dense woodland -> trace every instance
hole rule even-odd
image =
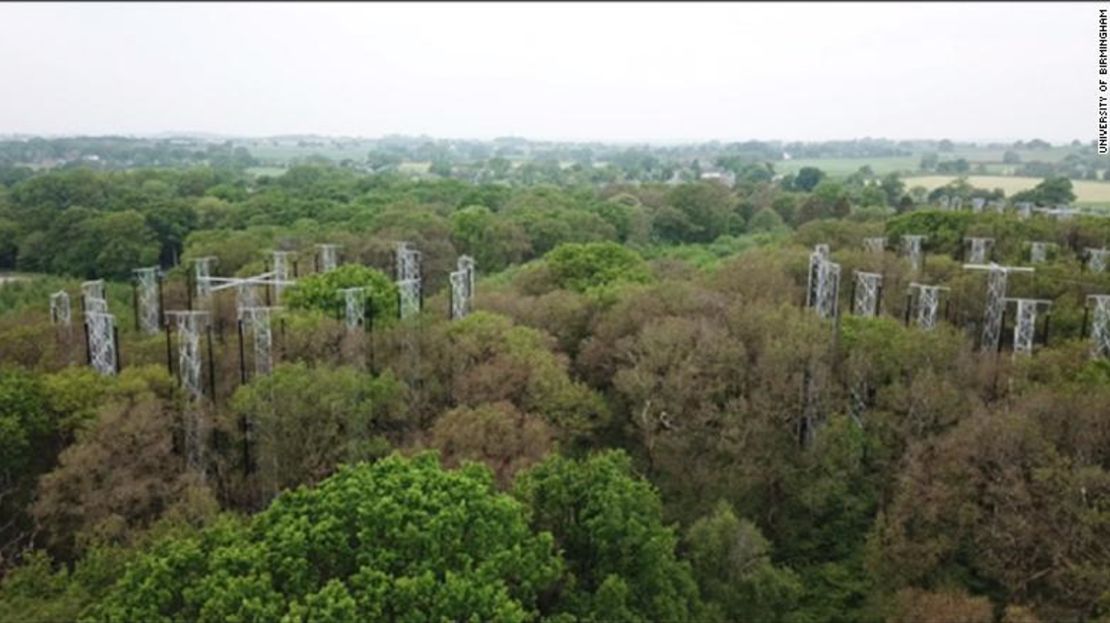
[[[777,180],[749,161],[736,182],[507,184],[409,178],[324,165],[296,166],[281,176],[252,178],[236,165],[106,171],[79,167],[20,175],[0,187],[0,267],[35,274],[0,287],[0,621],[783,621],[945,621],[986,622],[1110,621],[1110,360],[1091,357],[1086,295],[1110,292],[1110,272],[1087,271],[1083,250],[1110,243],[1110,218],[1019,217],[1000,191],[955,183],[930,196],[910,192],[897,176],[832,178],[815,170]],[[183,394],[164,336],[136,330],[130,281],[134,267],[162,265],[165,309],[185,309],[193,258],[217,256],[214,274],[246,276],[264,272],[272,249],[295,253],[297,282],[282,294],[271,374],[242,374],[233,291],[213,295],[206,351],[214,365],[202,401]],[[995,262],[1028,266],[1028,241],[1055,242],[1047,262],[1009,279],[1010,295],[1052,299],[1043,340],[1031,356],[1009,351],[1012,317],[1001,350],[979,344],[987,276],[962,267],[966,236],[993,237]],[[102,377],[86,365],[77,299],[81,280],[103,277],[120,332],[121,373]],[[804,306],[811,251],[825,243],[844,272],[839,318],[825,321]],[[396,319],[393,249],[404,240],[423,252],[424,311],[417,319]],[[475,258],[479,274],[473,314],[449,321],[447,276],[461,253]],[[946,285],[944,318],[932,332],[906,322],[910,282]],[[850,314],[849,286],[853,269],[883,274],[881,313],[873,319]],[[349,332],[330,293],[354,285],[370,287],[373,325]],[[1072,199],[1068,179],[1051,178],[1019,199],[1054,206]],[[939,210],[940,196],[1006,200],[1006,213]],[[70,330],[51,324],[47,297],[62,288],[76,301]],[[917,273],[896,250],[901,234],[925,235],[926,260]],[[316,273],[312,245],[340,244],[341,268]],[[201,467],[186,459],[186,422],[204,422]],[[862,240],[887,235],[889,250],[869,253]]]

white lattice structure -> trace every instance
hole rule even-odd
[[[816,289],[818,284],[818,272],[821,261],[827,260],[829,256],[829,248],[827,244],[817,244],[809,256],[809,265],[807,281],[806,302],[806,307],[813,307],[816,305],[817,295]]]
[[[914,299],[914,317],[917,326],[923,330],[930,331],[936,328],[939,315],[939,307],[941,292],[950,289],[943,286],[929,285],[911,282],[910,287],[912,293],[916,295]]]
[[[836,317],[838,312],[837,305],[839,298],[839,289],[841,268],[839,264],[832,262],[828,259],[828,245],[818,244],[810,256],[810,266],[809,283],[807,289],[807,306],[815,309],[819,317],[826,319]]]
[[[916,272],[921,269],[923,257],[922,248],[922,243],[926,238],[926,236],[920,235],[903,235],[901,238],[902,249],[903,255],[909,259],[912,270]]]
[[[274,303],[280,303],[281,295],[287,282],[290,282],[289,269],[289,260],[290,252],[284,251],[276,250],[272,252],[272,264],[271,273],[274,278],[273,288],[274,294]]]
[[[422,254],[411,246],[409,242],[399,242],[395,251],[397,286],[399,290],[399,316],[404,319],[420,312],[421,307],[422,273],[421,267],[422,259]]]
[[[952,210],[957,211],[961,209],[963,201],[962,197],[957,196],[952,198],[950,205]]]
[[[338,253],[339,245],[333,244],[316,244],[319,267],[319,272],[329,272],[335,269],[338,265]]]
[[[1095,248],[1087,248],[1087,267],[1090,272],[1097,273],[1105,272],[1108,261],[1110,257],[1110,249],[1103,248],[1099,249]]]
[[[281,290],[285,287],[295,284],[295,280],[289,279],[288,274],[287,252],[277,251],[272,254],[273,266],[271,270],[260,274],[244,277],[213,277],[209,275],[205,279],[207,286],[207,294],[213,294],[231,288],[235,288],[236,294],[236,306],[237,310],[261,306],[259,295],[259,288],[264,293],[269,292],[268,288],[273,288],[276,295],[280,296]]]
[[[157,266],[134,269],[136,283],[137,309],[139,327],[144,333],[151,334],[156,333],[160,330],[161,320],[161,313],[159,297],[159,268]]]
[[[1039,241],[1032,241],[1030,244],[1030,263],[1036,264],[1039,263],[1045,263],[1047,260],[1048,252],[1051,247],[1055,247],[1054,243]]]
[[[981,213],[986,205],[986,199],[981,197],[976,197],[971,199],[972,211],[974,213]]]
[[[255,375],[266,375],[270,373],[273,365],[272,354],[272,339],[271,316],[273,311],[281,310],[277,307],[250,307],[238,309],[238,318],[244,325],[244,329],[249,331],[252,335]]]
[[[1110,357],[1110,294],[1102,294],[1100,295],[1089,295],[1087,299],[1089,304],[1093,302],[1094,309],[1092,314],[1090,334],[1091,342],[1091,354],[1093,358]]]
[[[989,257],[990,251],[994,244],[994,238],[974,237],[968,237],[963,240],[968,246],[968,251],[967,262],[973,264],[983,264],[987,263]]]
[[[885,250],[887,243],[887,237],[868,237],[863,239],[863,246],[865,251],[877,254],[882,254]]]
[[[421,268],[422,254],[411,246],[409,242],[401,242],[396,245],[395,255],[396,261],[396,280],[400,281],[408,279],[421,279]]]
[[[236,295],[236,306],[237,310],[258,307],[259,303],[254,284],[248,280],[235,283]]]
[[[188,397],[198,399],[204,394],[203,381],[201,376],[202,364],[200,350],[200,333],[207,324],[209,316],[207,311],[166,311],[167,320],[172,320],[178,336],[178,368],[182,385]]]
[[[1030,354],[1034,346],[1036,335],[1036,325],[1039,308],[1050,306],[1053,301],[1037,299],[1014,298],[1005,300],[1008,302],[1013,301],[1016,305],[1016,309],[1013,339],[1013,353],[1018,354]]]
[[[50,294],[50,310],[52,323],[59,326],[67,328],[71,326],[72,322],[72,316],[70,298],[67,292],[63,290]]]
[[[1003,266],[993,263],[988,265],[976,264],[964,264],[965,269],[988,271],[987,294],[985,305],[980,347],[987,350],[997,348],[1001,337],[1001,328],[1005,307],[1008,277],[1011,272],[1033,272],[1034,268]]]
[[[83,307],[85,312],[91,312],[108,313],[108,308],[105,292],[105,285],[103,280],[92,280],[81,283],[81,287]]]
[[[943,210],[949,210],[951,207],[951,201],[948,195],[943,195],[938,198],[938,203],[939,207]]]
[[[88,337],[88,349],[90,365],[101,374],[108,375],[114,375],[117,370],[118,355],[114,337],[115,317],[109,313],[97,311],[90,311],[86,308],[85,319]]]
[[[216,258],[211,256],[194,258],[194,283],[196,298],[203,303],[210,295],[213,284],[211,277],[211,270]]]
[[[1032,215],[1034,206],[1032,202],[1020,202],[1015,205],[1019,218],[1026,219]]]
[[[854,289],[853,313],[858,316],[875,317],[878,313],[882,279],[882,274],[854,271],[855,282]]]
[[[205,436],[207,425],[200,402],[204,395],[204,389],[202,377],[202,362],[200,346],[200,333],[207,325],[210,315],[205,311],[166,311],[167,322],[174,323],[178,337],[178,366],[180,381],[189,403],[185,405],[183,421],[185,454],[188,469],[203,476],[205,469]]]
[[[356,329],[363,323],[366,311],[366,294],[367,288],[363,287],[348,288],[341,289],[337,292],[343,297],[345,309],[345,325],[348,330],[352,331]]]
[[[475,276],[475,264],[472,257],[464,255],[458,258],[456,271],[452,272],[449,276],[451,291],[451,319],[463,319],[470,313],[473,303]]]
[[[401,319],[406,319],[420,313],[420,291],[421,285],[419,280],[415,279],[406,279],[397,282],[399,297],[399,314]]]

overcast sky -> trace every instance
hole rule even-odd
[[[511,135],[538,139],[619,141],[894,138],[1093,140],[1097,121],[1097,11],[1099,4],[1032,3],[936,4],[587,4],[182,4],[0,4],[0,133],[141,134],[175,131],[247,135],[307,133],[373,137],[395,133],[471,139]]]

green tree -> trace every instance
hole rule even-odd
[[[344,264],[331,271],[324,273],[318,273],[299,278],[296,283],[283,293],[285,305],[294,310],[317,310],[333,317],[343,312],[345,308],[345,300],[339,289],[362,287],[367,288],[366,295],[369,301],[367,313],[372,315],[372,321],[376,327],[386,325],[397,317],[398,302],[396,285],[385,275],[376,269],[356,264]]]
[[[720,502],[711,515],[698,519],[687,531],[688,555],[703,595],[721,620],[782,621],[798,620],[794,613],[795,605],[802,591],[801,582],[791,570],[777,568],[770,559],[770,544],[751,521],[738,519],[728,502]]]
[[[660,498],[650,484],[633,476],[628,457],[619,451],[607,451],[580,462],[555,455],[521,475],[515,493],[531,510],[531,523],[536,531],[552,533],[567,564],[556,611],[573,615],[581,620],[664,621],[676,622],[701,620],[702,606],[689,564],[678,560],[675,554],[677,539],[673,531],[662,523]]]
[[[753,233],[762,232],[773,232],[783,230],[786,226],[781,216],[774,210],[769,207],[762,209],[754,215],[748,225],[748,231]]]
[[[709,242],[726,233],[730,217],[734,210],[733,199],[728,189],[720,184],[709,182],[697,182],[677,186],[666,195],[666,203],[684,216],[689,225],[689,232],[681,242]]]
[[[348,367],[309,366],[298,363],[277,365],[271,374],[259,378],[237,390],[231,401],[233,419],[225,424],[232,431],[236,431],[241,417],[251,423],[253,449],[258,475],[266,490],[271,493],[320,480],[333,472],[339,464],[377,458],[387,453],[391,444],[384,435],[405,425],[401,385],[389,374],[376,378]]]
[[[650,280],[650,274],[642,257],[634,251],[612,242],[579,244],[563,244],[548,253],[544,258],[544,262],[550,271],[557,286],[579,292],[584,292],[620,282],[646,282]]]
[[[562,569],[550,535],[530,533],[523,505],[495,490],[489,470],[474,464],[457,471],[444,471],[435,456],[426,454],[408,460],[395,455],[375,463],[346,467],[314,488],[301,488],[278,497],[269,508],[243,525],[233,521],[220,523],[197,536],[166,539],[128,567],[122,579],[83,618],[88,621],[188,620],[193,621],[255,620],[402,621],[451,620],[527,621],[539,614],[539,595],[552,589]]]
[[[815,167],[806,166],[801,168],[794,179],[793,185],[798,190],[805,192],[811,192],[825,177],[825,173],[819,169]]]

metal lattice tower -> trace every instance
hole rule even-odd
[[[829,257],[829,248],[827,244],[816,244],[809,257],[809,265],[806,298],[806,307],[815,307],[817,299],[818,273],[821,262]]]
[[[337,291],[343,296],[345,307],[345,324],[347,329],[352,331],[358,328],[364,319],[366,308],[365,287],[344,288]]]
[[[1001,326],[1005,308],[1008,275],[1012,272],[1033,272],[1033,268],[1023,267],[1002,266],[992,263],[988,265],[974,264],[965,264],[964,269],[987,270],[988,274],[987,291],[980,347],[984,349],[993,349],[998,346],[1001,335]]]
[[[943,195],[939,197],[938,202],[939,207],[943,210],[949,210],[951,206],[951,201],[948,195]]]
[[[969,245],[969,251],[967,261],[973,264],[983,264],[987,262],[990,250],[994,244],[994,238],[968,237],[963,240]]]
[[[1088,258],[1087,267],[1090,272],[1097,273],[1103,273],[1106,269],[1107,261],[1110,256],[1110,249],[1103,248],[1099,249],[1093,248],[1086,248]]]
[[[195,287],[196,296],[199,301],[205,300],[211,293],[212,286],[211,273],[211,268],[215,258],[210,256],[195,258],[194,263]]]
[[[166,316],[175,320],[175,324],[178,335],[178,366],[181,384],[189,403],[185,406],[183,422],[186,463],[190,471],[203,475],[205,470],[205,437],[206,421],[199,403],[204,394],[204,389],[201,375],[202,365],[200,347],[200,331],[208,323],[209,314],[205,311],[167,311]]]
[[[254,284],[249,281],[240,281],[235,284],[236,290],[236,308],[240,310],[248,308],[258,307],[258,299]]]
[[[1039,241],[1030,242],[1030,263],[1045,263],[1047,259],[1048,250],[1050,246],[1056,246],[1052,243]]]
[[[869,237],[863,239],[863,246],[866,251],[877,254],[882,254],[885,250],[887,243],[887,237]]]
[[[406,319],[420,312],[420,281],[416,279],[408,279],[397,282],[400,297],[399,306],[400,319]]]
[[[909,259],[912,270],[916,272],[920,270],[922,262],[922,243],[926,238],[926,236],[920,235],[902,235],[901,240],[903,254]]]
[[[980,197],[972,198],[972,213],[982,213],[983,209],[986,204],[985,198]]]
[[[289,281],[289,262],[288,258],[291,252],[274,250],[272,253],[272,272],[275,282],[273,285],[274,291],[274,299],[275,303],[280,302],[281,295],[285,286],[284,282]]]
[[[1037,308],[1051,306],[1052,301],[1036,299],[1014,298],[1005,300],[1007,302],[1012,301],[1016,303],[1016,318],[1013,337],[1013,353],[1018,354],[1030,354],[1033,349],[1036,333]]]
[[[1017,210],[1018,216],[1023,219],[1029,218],[1033,212],[1033,204],[1030,202],[1020,202],[1014,205]]]
[[[810,281],[807,293],[807,305],[815,309],[819,317],[826,319],[837,317],[837,302],[839,298],[839,289],[841,268],[839,264],[832,262],[828,259],[828,245],[816,245],[810,257]]]
[[[421,267],[422,255],[407,242],[399,242],[396,247],[396,260],[397,282],[400,298],[400,316],[403,320],[420,311],[422,282]]]
[[[410,243],[406,242],[401,242],[397,244],[395,253],[396,259],[396,280],[400,281],[408,279],[421,279],[421,266],[422,256],[420,252],[412,247]]]
[[[338,264],[338,256],[337,251],[339,246],[335,244],[317,244],[316,247],[318,251],[319,263],[320,272],[329,272],[335,269]]]
[[[909,288],[916,293],[915,312],[914,316],[918,327],[929,332],[936,328],[939,314],[940,293],[950,289],[943,286],[930,285],[911,283]]]
[[[63,290],[50,294],[50,311],[53,324],[68,328],[72,323],[70,299],[68,293]]]
[[[112,375],[116,373],[118,355],[114,338],[115,317],[109,313],[97,311],[90,311],[86,308],[85,321],[87,326],[89,357],[91,366],[100,373],[106,375]]]
[[[272,358],[272,345],[271,312],[280,309],[276,307],[248,307],[239,309],[238,316],[240,321],[244,321],[252,334],[255,371],[256,375],[265,375],[271,372],[273,363]]]
[[[205,311],[173,311],[165,312],[167,316],[173,318],[178,336],[178,366],[182,385],[189,397],[199,399],[204,393],[201,371],[202,365],[200,353],[200,333],[207,322],[209,314]]]
[[[451,290],[451,319],[463,319],[470,313],[473,301],[475,276],[475,264],[472,257],[464,255],[457,259],[457,270],[449,274]]]
[[[159,268],[157,266],[134,269],[137,287],[137,310],[140,329],[144,332],[150,334],[159,332],[161,322],[161,314],[158,290]]]
[[[1091,354],[1093,358],[1110,357],[1110,294],[1089,295],[1086,300],[1095,302],[1090,333],[1091,339]]]
[[[105,285],[103,280],[84,281],[81,285],[83,306],[86,312],[92,312],[107,313],[108,307],[105,295]]]
[[[853,314],[871,318],[878,314],[879,295],[882,282],[882,275],[874,273],[855,271]]]
[[[951,202],[951,206],[953,210],[961,210],[963,201],[962,197],[957,196],[952,198]]]

